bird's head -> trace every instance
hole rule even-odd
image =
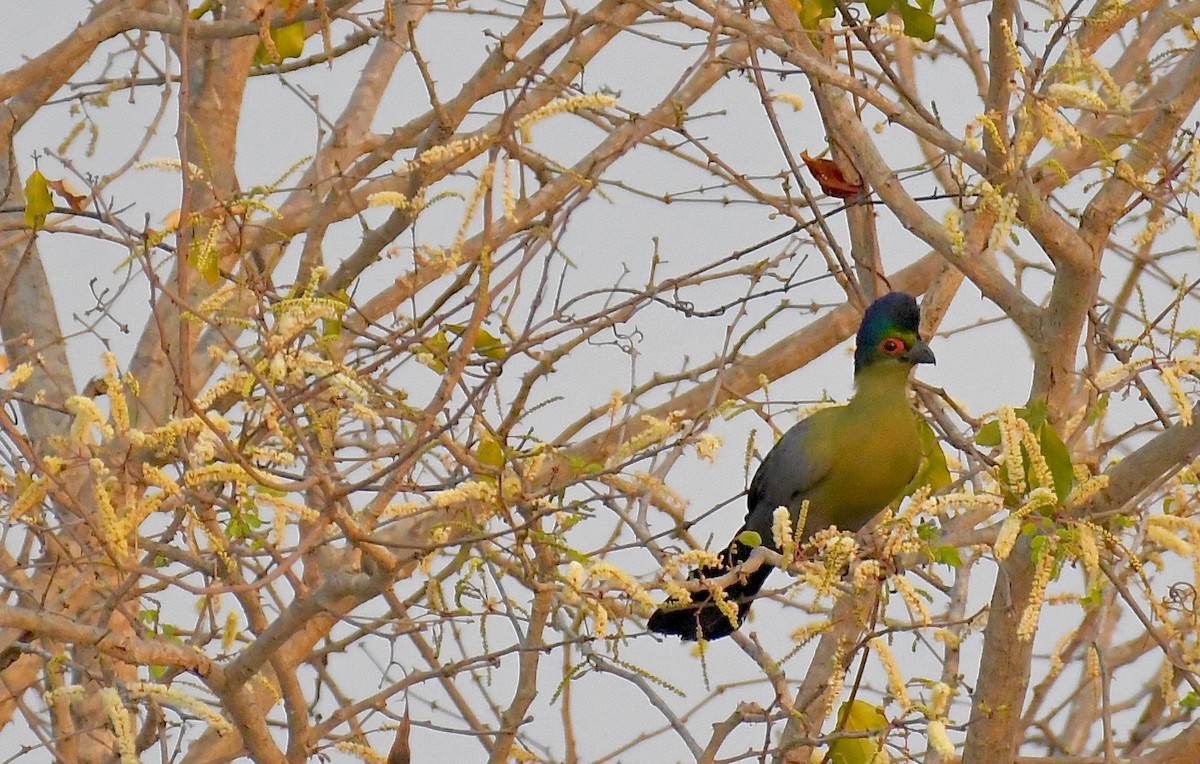
[[[927,344],[919,336],[920,310],[914,296],[901,292],[891,292],[879,298],[866,309],[857,337],[857,344],[855,352],[855,376],[864,369],[878,363],[899,363],[909,367],[921,363],[936,363],[935,356]]]

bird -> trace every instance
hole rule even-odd
[[[779,506],[788,508],[796,540],[801,543],[830,526],[854,533],[901,495],[918,471],[923,453],[917,415],[908,399],[909,379],[916,364],[936,363],[935,355],[919,333],[920,309],[913,295],[892,291],[875,300],[864,313],[857,335],[854,357],[855,394],[845,405],[818,410],[789,429],[761,462],[749,486],[746,517],[743,527],[720,555],[720,564],[692,571],[690,579],[711,579],[726,575],[750,557],[755,536],[765,545],[774,546],[774,513]],[[724,594],[737,606],[737,624],[719,608],[706,588],[692,593],[689,604],[670,601],[659,606],[646,623],[649,631],[693,641],[726,637],[743,624],[753,600],[773,568],[764,564],[724,587]],[[808,505],[803,529],[796,528],[805,501]]]

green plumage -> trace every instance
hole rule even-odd
[[[745,525],[722,555],[722,566],[695,571],[691,578],[712,578],[723,575],[750,556],[751,548],[737,540],[743,531],[755,531],[765,544],[772,545],[774,510],[781,505],[788,508],[795,526],[805,500],[809,505],[806,523],[799,537],[804,540],[829,526],[856,532],[901,494],[918,470],[922,450],[917,417],[908,400],[908,377],[914,364],[934,362],[933,354],[919,336],[919,309],[910,294],[889,293],[868,307],[858,333],[855,357],[855,395],[846,405],[820,410],[791,428],[767,455],[751,481]],[[647,624],[651,631],[679,636],[686,640],[713,639],[728,635],[743,621],[753,598],[772,569],[764,565],[724,589],[727,595],[738,604],[738,622],[735,626],[711,601],[707,592],[694,592],[691,604],[665,604],[654,613]]]

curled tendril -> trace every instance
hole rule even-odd
[[[1168,601],[1177,609],[1188,614],[1194,619],[1197,615],[1196,607],[1197,601],[1197,591],[1194,585],[1184,582],[1179,582],[1172,585],[1169,590]]]

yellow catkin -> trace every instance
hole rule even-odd
[[[836,669],[829,679],[821,710],[823,716],[832,715],[835,702],[841,697],[846,678],[845,665],[846,652],[850,644],[849,638],[839,639],[838,644],[830,664]]]
[[[1064,653],[1073,642],[1077,632],[1073,628],[1061,636],[1050,653],[1049,658],[1049,664],[1047,674],[1048,678],[1053,678],[1058,676],[1065,667]]]
[[[940,718],[945,716],[948,712],[955,693],[953,688],[943,682],[938,681],[932,683],[931,689],[931,697],[929,706],[930,712],[933,718]]]
[[[336,744],[335,748],[340,751],[357,757],[368,764],[386,764],[387,758],[366,745],[350,742],[341,742]]]
[[[203,720],[222,734],[233,733],[233,725],[211,706],[187,694],[179,689],[155,683],[154,682],[126,682],[126,691],[131,699],[151,698],[165,705],[185,710]]]
[[[1026,641],[1030,640],[1035,635],[1040,612],[1046,600],[1046,591],[1050,581],[1055,561],[1055,549],[1056,543],[1052,537],[1047,537],[1047,542],[1037,562],[1037,567],[1033,583],[1026,606],[1018,626],[1017,634],[1020,639]]]
[[[731,600],[722,588],[715,586],[709,586],[708,588],[713,602],[730,623],[735,626],[739,625],[739,612],[738,605]]]
[[[898,575],[893,575],[890,580],[910,608],[916,612],[922,625],[929,625],[931,621],[931,615],[924,601],[905,577]]]
[[[790,636],[793,641],[802,646],[814,638],[828,631],[832,624],[826,618],[803,626],[793,631]]]
[[[196,514],[194,509],[189,507],[186,512],[194,528],[198,528],[209,544],[212,551],[227,569],[234,569],[233,561],[225,542],[224,538],[211,532]]]
[[[596,603],[589,603],[589,609],[593,617],[594,623],[594,633],[597,638],[602,638],[607,634],[608,616],[608,611],[603,607]]]
[[[1177,536],[1171,531],[1160,525],[1148,525],[1146,529],[1146,535],[1149,540],[1185,558],[1190,558],[1195,552],[1194,548],[1187,542]]]
[[[1101,474],[1086,478],[1078,483],[1069,495],[1067,503],[1071,505],[1080,505],[1087,501],[1097,493],[1107,487],[1109,483],[1109,476],[1105,474]]]
[[[909,710],[912,704],[906,688],[904,679],[893,654],[885,641],[881,638],[876,637],[870,641],[870,645],[884,668],[888,678],[888,688],[898,704],[905,711]]]
[[[222,631],[222,646],[226,653],[231,651],[237,638],[240,623],[238,613],[232,610],[227,614]]]
[[[184,483],[191,487],[213,482],[228,482],[253,483],[254,481],[245,468],[238,464],[225,462],[217,462],[203,466],[190,468],[184,475]]]
[[[29,362],[23,362],[11,371],[5,385],[9,390],[16,390],[31,378],[34,370],[33,364]]]
[[[772,538],[776,548],[783,553],[783,569],[789,568],[795,553],[789,508],[780,506],[773,511]]]
[[[1001,410],[998,418],[1002,444],[1002,460],[1005,466],[1009,488],[1015,495],[1021,495],[1025,493],[1026,487],[1021,449],[1022,431],[1019,424],[1022,420],[1017,417],[1014,409],[1010,406],[1005,406]]]
[[[107,468],[100,459],[93,458],[88,462],[93,476],[92,491],[97,507],[100,523],[100,529],[106,543],[113,554],[119,561],[128,557],[128,546],[124,531],[124,524],[118,513],[111,494],[106,484],[108,473]]]
[[[94,401],[90,398],[82,396],[71,396],[65,403],[66,410],[74,416],[69,436],[72,442],[82,445],[90,445],[95,442],[92,438],[93,428],[101,434],[102,441],[112,438],[114,433],[113,429],[107,422],[106,418]]]
[[[527,143],[532,140],[530,129],[533,125],[551,116],[566,112],[577,112],[583,110],[598,111],[613,107],[617,104],[616,99],[610,96],[594,94],[575,96],[555,100],[531,112],[517,121],[516,126],[521,132],[523,140]]]
[[[32,509],[41,505],[44,501],[49,491],[51,484],[49,477],[44,476],[31,481],[17,496],[7,514],[9,522],[14,522],[20,519]]]
[[[1010,516],[1002,523],[993,546],[993,552],[996,559],[1002,561],[1008,558],[1019,536],[1023,523],[1023,519],[1016,516]]]
[[[772,99],[791,106],[794,112],[798,112],[802,110],[804,106],[804,101],[802,97],[797,94],[789,92],[779,92],[770,94]]]
[[[1160,376],[1166,386],[1179,415],[1180,421],[1184,426],[1191,426],[1193,419],[1192,415],[1193,409],[1192,403],[1181,385],[1178,369],[1172,365],[1165,365],[1160,370]]]
[[[1088,677],[1093,680],[1098,680],[1100,677],[1100,661],[1099,654],[1094,643],[1087,649],[1085,660]]]
[[[696,566],[713,567],[720,565],[720,557],[712,552],[702,549],[696,549],[683,552],[675,556],[669,561],[669,565],[673,566],[677,569]]]
[[[852,573],[852,579],[853,585],[856,590],[864,590],[868,585],[880,580],[882,572],[882,567],[879,561],[874,559],[866,559],[854,566]]]
[[[61,700],[65,700],[69,702],[77,702],[82,700],[86,695],[87,691],[84,685],[74,684],[58,687],[43,693],[43,699],[47,705],[52,705]]]
[[[1108,106],[1100,95],[1091,89],[1081,85],[1064,83],[1056,83],[1049,86],[1047,94],[1051,101],[1060,106],[1079,109],[1088,109],[1101,111],[1107,110]]]
[[[708,433],[703,433],[697,440],[695,444],[696,453],[699,458],[710,463],[715,463],[717,458],[717,454],[723,443],[722,438],[716,434]]]
[[[1038,440],[1025,420],[1017,420],[1021,431],[1021,443],[1027,455],[1032,474],[1039,487],[1054,488],[1054,483],[1053,477]]]
[[[1087,522],[1081,522],[1077,527],[1078,533],[1079,559],[1088,575],[1093,577],[1099,573],[1100,553],[1093,526]]]
[[[393,191],[387,191],[374,193],[368,196],[368,207],[388,206],[403,210],[411,207],[412,201],[409,197],[402,193]]]
[[[182,489],[176,481],[169,475],[158,467],[144,462],[141,466],[143,479],[148,485],[159,488],[167,495],[176,495],[180,493]]]
[[[945,724],[941,719],[930,720],[927,724],[927,733],[930,747],[938,753],[944,760],[950,760],[954,758],[955,754],[955,748],[948,736]]]
[[[588,574],[591,578],[604,581],[618,588],[640,604],[647,608],[653,608],[657,605],[654,597],[627,572],[607,562],[601,562],[591,568]]]
[[[103,706],[107,712],[114,735],[122,764],[139,764],[140,760],[137,753],[128,711],[124,706],[117,689],[109,687],[102,689],[100,693]]]
[[[110,402],[111,416],[117,432],[124,434],[130,429],[130,418],[128,404],[118,370],[116,357],[112,352],[106,351],[103,355],[103,360],[106,371],[104,379],[105,389]]]

